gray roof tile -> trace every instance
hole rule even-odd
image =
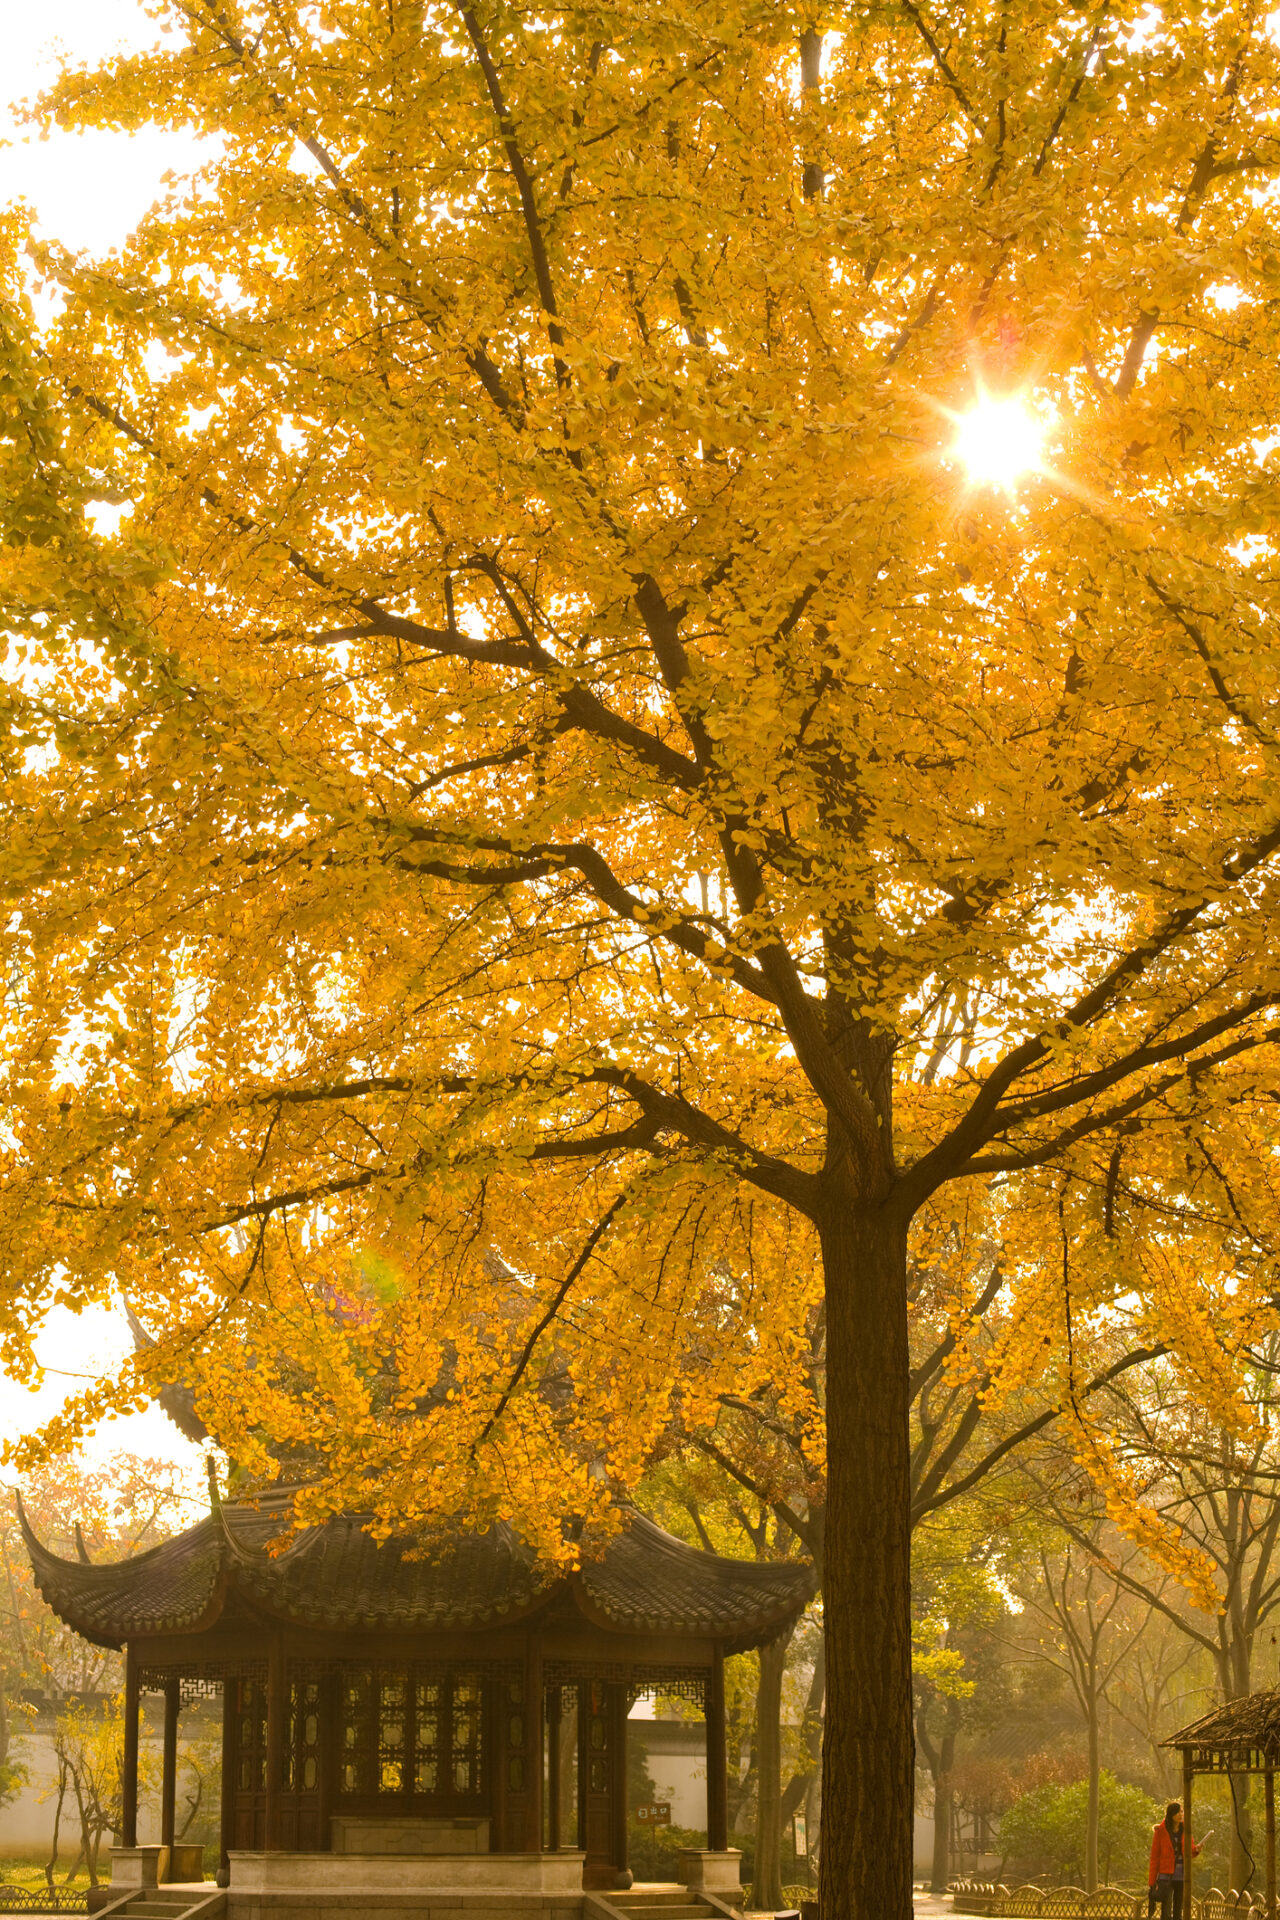
[[[434,1539],[374,1541],[360,1516],[342,1515],[303,1532],[280,1553],[269,1550],[287,1529],[285,1494],[253,1504],[230,1504],[181,1535],[122,1562],[87,1565],[51,1554],[22,1521],[38,1587],[56,1614],[88,1639],[114,1647],[135,1636],[200,1630],[213,1624],[233,1591],[303,1628],[418,1632],[481,1629],[519,1620],[570,1588],[578,1592],[587,1615],[619,1631],[721,1640],[730,1651],[759,1644],[796,1616],[814,1592],[811,1574],[799,1564],[729,1560],[694,1549],[629,1509],[623,1529],[573,1575],[542,1566],[513,1529],[501,1524],[481,1534],[458,1529]]]

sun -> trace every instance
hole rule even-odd
[[[996,398],[983,393],[968,412],[954,416],[957,429],[951,452],[963,463],[973,484],[997,486],[1011,492],[1022,477],[1040,469],[1044,428],[1037,417],[1020,397]]]

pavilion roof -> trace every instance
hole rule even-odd
[[[359,1515],[342,1515],[307,1529],[278,1553],[269,1549],[288,1529],[288,1493],[223,1506],[191,1529],[121,1562],[97,1564],[62,1559],[45,1548],[21,1516],[37,1586],[57,1616],[95,1644],[117,1647],[138,1636],[200,1631],[214,1625],[234,1593],[274,1618],[317,1630],[431,1631],[482,1629],[513,1623],[572,1590],[583,1613],[602,1627],[623,1631],[720,1640],[730,1652],[761,1645],[797,1615],[815,1590],[809,1570],[795,1563],[739,1561],[700,1551],[670,1535],[633,1509],[600,1555],[570,1574],[538,1562],[531,1549],[504,1523],[481,1533],[457,1529],[432,1539],[373,1540]]]
[[[1268,1760],[1280,1760],[1280,1689],[1268,1689],[1232,1700],[1212,1710],[1161,1742],[1166,1747],[1235,1754],[1258,1753]]]

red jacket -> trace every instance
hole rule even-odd
[[[1149,1867],[1149,1886],[1154,1886],[1160,1874],[1174,1875],[1177,1864],[1173,1840],[1164,1821],[1154,1826]],[[1188,1836],[1184,1826],[1183,1835],[1184,1852],[1189,1847],[1190,1856],[1194,1858],[1200,1851],[1200,1846]]]

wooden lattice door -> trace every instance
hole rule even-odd
[[[627,1700],[625,1685],[591,1679],[579,1685],[579,1842],[584,1851],[583,1886],[588,1889],[612,1888],[626,1861],[625,1755]]]

